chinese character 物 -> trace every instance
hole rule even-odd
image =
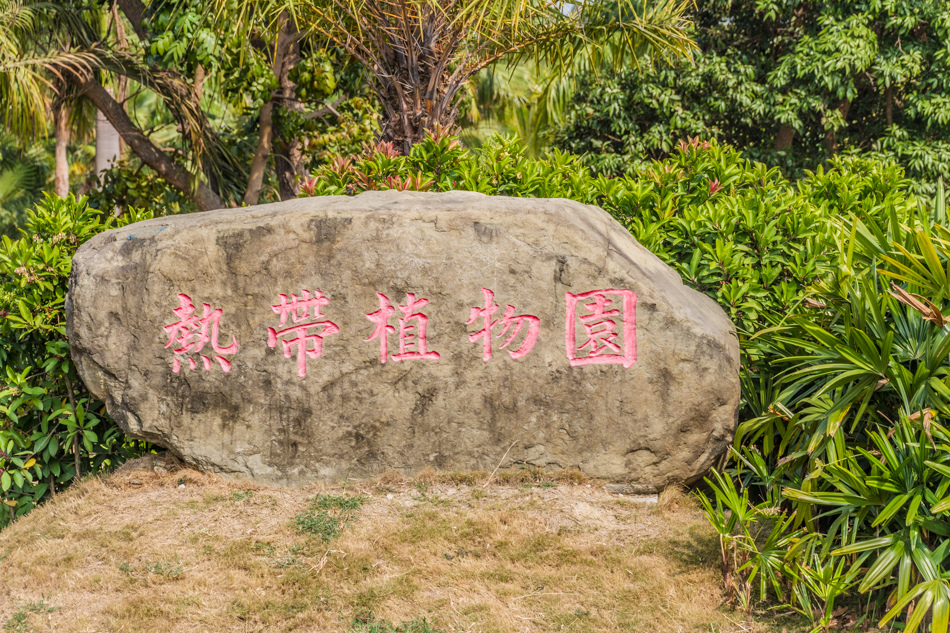
[[[493,328],[500,325],[501,329],[495,336],[501,338],[511,333],[505,341],[501,344],[500,349],[508,347],[520,333],[526,324],[527,330],[524,340],[519,348],[512,350],[507,350],[512,359],[519,359],[527,355],[532,349],[538,338],[540,330],[540,318],[529,315],[514,315],[515,309],[512,305],[506,305],[505,312],[501,319],[492,320],[492,316],[500,309],[499,305],[494,303],[494,294],[490,289],[482,288],[485,304],[484,308],[472,307],[467,324],[472,324],[482,319],[483,329],[473,334],[469,334],[469,341],[474,343],[481,339],[483,343],[482,359],[487,362],[491,359],[492,349],[491,339]]]

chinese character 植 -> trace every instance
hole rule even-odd
[[[595,364],[621,364],[627,369],[637,361],[636,336],[636,307],[637,295],[630,290],[606,289],[577,294],[566,293],[566,311],[565,334],[567,356],[572,366]],[[578,346],[577,335],[577,322],[583,327],[584,339]]]
[[[421,298],[417,299],[413,293],[407,293],[405,304],[397,306],[403,316],[398,319],[398,332],[399,352],[390,356],[394,362],[415,359],[440,360],[440,353],[427,350],[427,331],[428,317],[419,311],[429,303],[427,299]],[[388,324],[388,319],[396,313],[386,295],[376,292],[380,309],[365,316],[376,325],[374,332],[364,341],[380,340],[380,362],[385,365],[388,355],[388,335],[397,332],[397,328]]]
[[[508,347],[520,333],[523,328],[527,325],[527,331],[520,348],[507,350],[512,359],[520,359],[529,353],[537,341],[540,330],[540,318],[529,315],[514,315],[515,309],[512,305],[506,305],[505,312],[501,319],[492,320],[492,316],[500,309],[499,305],[494,303],[494,294],[490,289],[482,288],[485,304],[483,308],[472,307],[467,324],[472,324],[481,319],[484,328],[473,334],[469,334],[469,341],[474,343],[481,339],[483,346],[482,356],[485,363],[491,359],[492,349],[491,339],[493,328],[500,325],[501,329],[495,336],[499,338],[504,337],[511,332],[507,339],[501,344],[500,349]]]
[[[173,372],[179,374],[182,359],[186,359],[191,370],[198,368],[195,359],[187,354],[198,353],[206,371],[212,368],[211,358],[200,354],[205,344],[210,342],[214,352],[213,357],[225,373],[229,373],[232,366],[230,361],[222,356],[234,355],[240,349],[236,339],[232,334],[232,344],[226,347],[221,346],[218,341],[220,322],[224,310],[219,309],[212,310],[210,304],[202,303],[203,314],[200,318],[195,315],[196,308],[191,298],[185,294],[178,294],[180,306],[173,311],[180,321],[163,327],[169,335],[169,340],[165,347],[178,346],[174,349]]]
[[[302,289],[300,298],[295,294],[291,294],[289,299],[284,293],[280,295],[280,304],[270,306],[280,318],[278,327],[284,327],[288,314],[295,325],[279,330],[268,326],[268,346],[274,348],[280,340],[285,357],[290,358],[296,346],[298,375],[302,378],[306,376],[307,358],[319,359],[323,350],[323,337],[339,333],[339,327],[331,321],[326,320],[320,309],[330,302],[320,291],[315,292],[312,297],[310,291]],[[309,330],[316,330],[312,334]]]

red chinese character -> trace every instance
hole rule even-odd
[[[635,312],[637,295],[629,290],[607,289],[578,294],[566,293],[566,318],[565,331],[567,356],[572,366],[595,364],[621,364],[627,369],[637,361],[636,340],[636,316]],[[579,320],[586,334],[586,341],[577,347],[575,320]],[[614,306],[615,301],[620,301],[620,309],[607,309]],[[578,303],[587,314],[578,314]],[[622,327],[622,339],[619,338],[618,326]],[[586,356],[577,356],[580,351],[586,351]],[[592,300],[587,303],[581,303],[588,299]],[[607,298],[612,294],[615,298]]]
[[[223,313],[221,309],[212,310],[210,304],[202,303],[203,314],[200,318],[195,315],[196,309],[191,298],[185,294],[178,294],[180,306],[173,310],[180,321],[163,327],[164,331],[169,334],[169,340],[165,347],[166,349],[174,345],[179,346],[172,351],[175,355],[173,362],[173,373],[179,373],[181,366],[181,356],[191,353],[200,353],[206,343],[210,343],[216,355],[212,355],[225,373],[229,373],[232,366],[230,361],[217,355],[234,355],[239,348],[236,338],[232,335],[232,344],[223,348],[218,342],[220,322]],[[200,355],[205,370],[210,370],[212,366],[211,359],[206,355]],[[187,357],[190,369],[195,370],[197,366],[195,358]]]
[[[482,338],[483,344],[483,361],[488,362],[491,358],[492,351],[491,338],[492,331],[497,324],[503,327],[496,337],[503,337],[513,328],[511,334],[499,348],[504,349],[518,336],[526,323],[528,327],[527,333],[521,346],[515,350],[508,350],[512,359],[519,359],[527,355],[532,349],[538,338],[540,330],[540,318],[529,315],[514,315],[515,309],[512,305],[506,305],[505,314],[500,320],[492,320],[492,316],[501,307],[493,302],[494,294],[490,289],[482,288],[485,301],[485,308],[472,307],[467,324],[473,324],[479,319],[483,319],[483,329],[474,334],[469,334],[469,339],[473,344]]]
[[[302,290],[301,297],[291,293],[289,302],[287,295],[280,294],[280,304],[271,306],[272,310],[280,316],[279,327],[285,326],[288,314],[296,325],[280,330],[268,326],[268,347],[275,348],[279,338],[289,334],[288,338],[280,340],[286,358],[290,358],[296,346],[298,375],[302,378],[306,376],[307,357],[316,359],[322,355],[323,345],[323,337],[339,333],[339,327],[330,320],[320,321],[316,319],[326,318],[321,312],[322,306],[328,305],[329,300],[318,290],[312,298],[309,290]],[[320,328],[319,333],[309,334],[311,328]],[[313,312],[312,321],[310,314],[311,308]]]
[[[386,364],[388,357],[388,334],[395,333],[395,327],[388,324],[388,319],[395,314],[395,308],[392,307],[387,296],[377,292],[377,297],[381,308],[377,311],[366,315],[369,320],[377,324],[374,332],[364,341],[368,342],[378,337],[380,338],[380,360],[381,364]]]
[[[423,298],[417,299],[413,293],[407,293],[406,304],[397,306],[404,316],[399,319],[398,335],[399,339],[399,353],[391,356],[393,362],[414,359],[440,360],[440,353],[433,351],[427,351],[427,330],[428,316],[416,311],[428,306],[428,300]],[[388,319],[396,313],[387,296],[377,292],[380,307],[378,311],[366,315],[369,320],[376,324],[374,331],[365,341],[380,339],[380,362],[386,364],[388,353],[388,335],[396,332],[396,328],[388,324]]]

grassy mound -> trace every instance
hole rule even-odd
[[[294,489],[268,487],[182,470],[150,468],[84,481],[0,532],[0,623],[12,631],[307,631],[436,633],[442,631],[749,631],[760,626],[722,607],[717,538],[692,502],[679,493],[663,494],[657,504],[644,499],[608,494],[598,483],[568,474],[555,481],[527,471],[457,476],[425,472],[411,481],[395,474],[355,484]]]

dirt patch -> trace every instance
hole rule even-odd
[[[289,490],[224,479],[165,464],[149,464],[147,470],[126,469],[106,479],[84,481],[1,532],[0,622],[36,631],[350,631],[355,618],[369,613],[395,623],[425,618],[435,631],[765,631],[743,615],[723,608],[717,565],[718,541],[696,507],[684,495],[662,495],[660,501],[610,494],[600,484],[575,475],[539,482],[535,475],[505,475],[489,480],[489,473],[455,474],[423,473],[412,481],[393,473],[369,482]]]

